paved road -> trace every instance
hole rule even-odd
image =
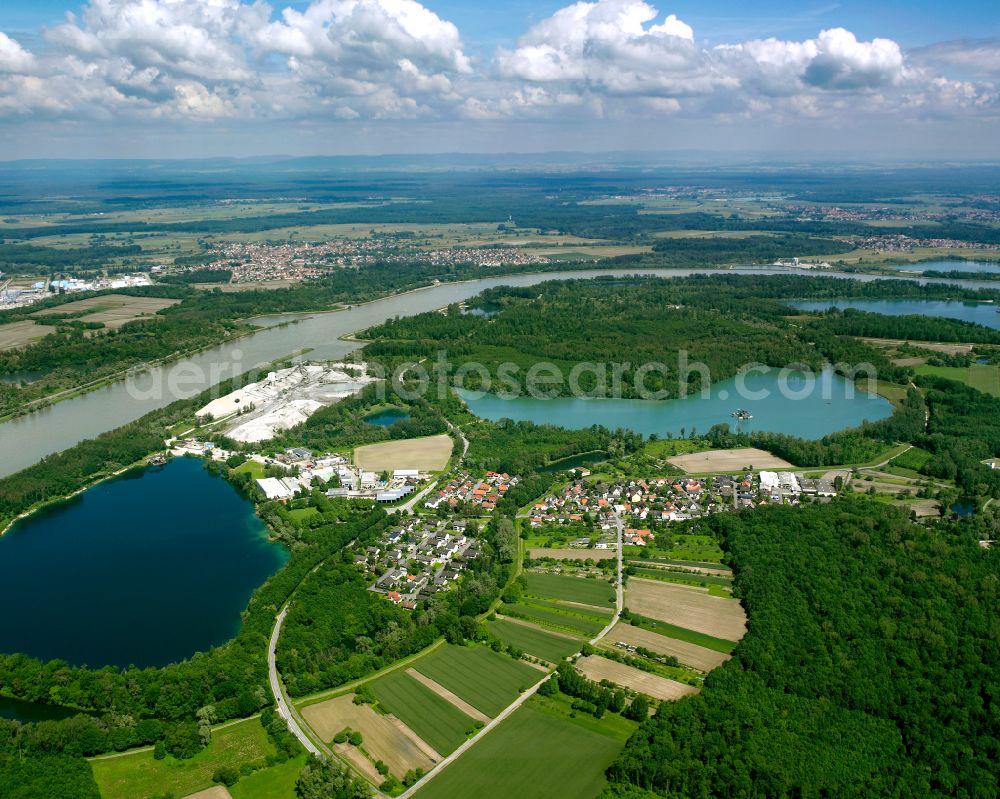
[[[415,495],[408,501],[397,508],[398,511],[406,513],[410,512],[418,501],[422,499],[431,491],[435,488],[438,482],[437,479],[420,492]]]
[[[276,666],[276,649],[282,625],[288,610],[287,603],[277,615],[275,624],[270,638],[267,658],[270,688],[278,709],[279,714],[286,722],[291,732],[300,742],[306,750],[315,755],[333,757],[333,753],[326,745],[319,746],[307,735],[301,726],[298,713],[287,699]]]

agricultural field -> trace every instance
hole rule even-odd
[[[660,542],[655,542],[652,550],[671,559],[697,561],[703,563],[720,563],[724,554],[713,536],[697,534],[680,534],[673,537],[673,542],[669,547],[661,548]],[[633,547],[625,546],[622,553],[627,557],[639,557],[646,558],[650,555],[651,547]]]
[[[603,579],[578,577],[561,574],[549,574],[537,572],[530,572],[526,574],[527,580],[527,594],[533,597],[546,598],[583,603],[606,609],[615,599],[615,589],[610,583]]]
[[[974,364],[967,367],[944,367],[925,365],[916,367],[915,371],[921,375],[931,375],[957,381],[983,392],[996,396],[1000,396],[1000,367],[989,364]]]
[[[547,608],[527,601],[520,603],[503,605],[500,612],[515,618],[520,618],[546,627],[550,627],[587,638],[593,637],[605,627],[609,620],[601,617],[588,614],[579,608],[571,607],[561,609]]]
[[[0,325],[0,352],[18,348],[42,338],[50,333],[55,332],[56,327],[47,325],[37,324],[31,321],[19,321]]]
[[[111,294],[84,299],[64,304],[32,314],[36,319],[54,315],[75,314],[80,321],[103,323],[106,329],[116,329],[127,323],[156,313],[181,301],[177,299],[169,299]]]
[[[766,451],[756,448],[740,448],[738,449],[720,449],[686,454],[668,458],[668,462],[688,473],[732,473],[741,471],[750,465],[754,469],[791,470],[797,468],[788,462]]]
[[[452,452],[453,444],[452,439],[445,434],[428,437],[390,441],[358,447],[354,452],[354,460],[357,465],[367,470],[378,472],[396,469],[417,469],[423,471],[441,471],[446,467]]]
[[[599,721],[590,716],[572,717],[566,697],[547,698],[535,696],[420,790],[416,799],[453,799],[457,797],[476,797],[480,799],[550,799],[556,796],[591,799],[599,795],[605,785],[604,771],[620,750],[635,725],[611,714]]]
[[[252,478],[257,479],[265,477],[265,467],[263,463],[252,459],[246,461],[232,471],[239,474],[246,473],[250,474]]]
[[[414,662],[413,667],[419,672],[455,694],[492,719],[516,699],[521,691],[538,682],[541,676],[537,669],[483,646],[467,647],[449,644]]]
[[[526,623],[519,623],[515,620],[504,619],[486,623],[490,632],[506,644],[516,647],[531,655],[552,663],[557,663],[580,650],[582,640],[573,637],[550,632]]]
[[[707,574],[703,572],[694,573],[679,568],[656,564],[642,565],[633,560],[628,560],[628,574],[653,579],[708,588],[713,595],[726,595],[732,584],[732,577],[722,574]]]
[[[619,641],[633,646],[645,648],[658,654],[676,657],[679,662],[687,666],[706,672],[716,668],[730,658],[729,654],[656,633],[638,626],[620,622],[603,638],[602,643],[610,645]]]
[[[632,577],[628,582],[625,599],[625,604],[631,611],[706,635],[731,641],[739,641],[746,632],[746,615],[737,599],[712,596],[706,590],[662,581],[650,580]]]
[[[347,728],[361,733],[363,740],[361,745],[373,759],[385,761],[394,776],[401,777],[409,770],[420,768],[428,770],[441,759],[440,755],[398,719],[378,713],[366,704],[353,704],[354,694],[347,694],[305,707],[302,711],[302,716],[323,742],[331,742],[336,735]],[[363,754],[349,744],[345,744],[337,749],[359,765],[359,770],[366,771]]]
[[[221,766],[263,765],[266,758],[275,752],[258,718],[253,718],[213,730],[212,740],[205,749],[189,759],[179,760],[169,756],[162,760],[155,760],[151,749],[112,757],[91,760],[91,766],[103,799],[161,799],[166,792],[181,797],[212,787],[212,774]]]
[[[483,721],[485,717],[473,708],[471,714],[464,708],[437,693],[408,671],[397,670],[371,683],[370,686],[381,708],[397,717],[435,750],[443,755],[448,755],[466,740],[467,733],[474,729],[477,720]]]
[[[241,778],[239,782],[228,790],[233,799],[296,799],[295,784],[299,774],[306,761],[304,754],[275,766],[257,771],[250,775]]]
[[[700,574],[732,577],[732,573],[730,569],[719,564],[705,563],[697,561],[651,557],[646,559],[640,558],[630,559],[630,563],[637,565],[681,569]]]
[[[599,655],[592,655],[578,659],[576,665],[577,669],[582,675],[595,682],[608,680],[622,687],[642,693],[654,699],[673,701],[699,692],[697,688],[608,659]]]
[[[889,466],[900,469],[912,471],[914,475],[930,461],[933,457],[931,453],[918,447],[912,447],[896,457],[890,462]]]
[[[220,785],[215,786],[189,795],[183,799],[232,799],[232,796],[227,788]]]
[[[558,560],[609,560],[616,558],[616,553],[612,550],[585,549],[581,548],[556,548],[534,547],[529,550],[529,556],[533,559],[548,557]]]

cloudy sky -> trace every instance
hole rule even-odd
[[[973,158],[1000,158],[1000,1],[918,0],[819,2],[784,0],[673,2],[622,0],[564,3],[541,0],[491,0],[317,0],[281,3],[257,0],[38,0],[26,4],[0,0],[0,157],[173,156],[580,150],[700,150],[771,155]]]

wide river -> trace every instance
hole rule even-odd
[[[253,505],[225,480],[209,473],[199,459],[179,458],[161,466],[138,470],[95,486],[72,499],[19,520],[0,542],[0,652],[22,652],[46,661],[57,657],[75,665],[163,666],[233,638],[252,592],[282,565],[288,556],[284,546],[268,541],[265,526],[255,515]]]
[[[173,363],[145,371],[134,380],[125,381],[55,404],[50,408],[0,424],[0,477],[32,465],[46,455],[69,448],[80,441],[118,427],[181,398],[188,398],[223,380],[281,358],[306,347],[314,348],[310,358],[341,358],[361,346],[358,342],[339,340],[343,336],[381,323],[391,318],[418,314],[471,298],[485,289],[503,285],[526,286],[553,279],[585,279],[600,276],[643,274],[678,277],[696,274],[719,274],[719,270],[598,269],[517,275],[443,284],[378,300],[337,312],[278,317],[303,319],[294,325],[268,327],[254,334]],[[743,274],[818,274],[810,271],[775,268],[729,270]],[[986,281],[947,281],[973,288],[998,288],[997,284]],[[822,273],[847,279],[873,281],[878,276],[858,274]]]

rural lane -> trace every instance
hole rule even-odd
[[[267,662],[270,687],[280,715],[285,721],[290,731],[308,752],[317,756],[329,759],[348,769],[352,773],[356,773],[351,765],[339,757],[323,742],[316,743],[304,730],[307,725],[287,697],[276,666],[276,649],[283,623],[290,603],[286,603],[277,615],[269,642]],[[388,799],[388,797],[376,788],[372,788],[372,795],[378,799]]]
[[[276,666],[276,649],[282,625],[290,605],[286,604],[277,615],[275,624],[270,637],[267,660],[269,681],[272,694],[275,700],[279,714],[286,722],[291,732],[300,742],[306,750],[315,755],[333,757],[333,753],[326,747],[319,748],[304,731],[298,720],[298,714],[287,699]]]
[[[400,512],[407,513],[411,511],[417,502],[424,498],[427,494],[435,488],[439,481],[435,480],[424,489],[415,495],[407,502],[395,509]]]
[[[624,605],[623,582],[623,538],[624,522],[616,514],[615,521],[617,532],[617,567],[616,590],[616,608],[615,613],[608,625],[597,634],[589,643],[593,645],[607,634],[615,625],[619,621]]]

